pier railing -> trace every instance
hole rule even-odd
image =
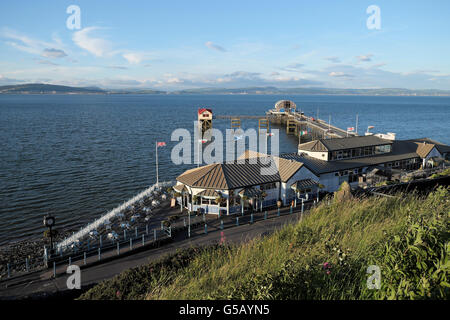
[[[95,230],[105,223],[119,214],[132,205],[144,198],[151,195],[155,191],[162,187],[168,187],[174,185],[174,181],[168,181],[164,182],[160,182],[151,186],[117,207],[108,212],[101,217],[96,220],[72,235],[66,238],[60,242],[55,245],[56,250],[59,251],[63,248],[68,246],[75,242],[81,238],[87,235],[92,231]]]

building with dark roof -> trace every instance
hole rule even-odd
[[[413,171],[432,163],[438,159],[449,160],[450,146],[426,138],[413,140],[388,140],[373,135],[331,139],[321,139],[298,145],[298,153],[283,154],[278,157],[247,150],[234,163],[216,163],[189,170],[177,177],[177,184],[174,188],[179,194],[179,203],[191,211],[202,210],[208,213],[229,214],[240,212],[247,206],[255,210],[274,205],[279,200],[285,205],[299,198],[310,199],[316,195],[320,187],[330,192],[336,191],[343,182],[347,181],[352,187],[356,187],[374,172],[381,176],[389,176],[392,170],[403,171]]]

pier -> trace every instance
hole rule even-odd
[[[258,120],[258,130],[265,129],[269,130],[269,123],[285,127],[287,134],[299,137],[299,142],[305,142],[318,139],[330,139],[341,138],[359,135],[354,131],[350,132],[335,126],[330,123],[323,120],[307,116],[302,112],[297,111],[295,103],[288,100],[282,100],[275,103],[275,108],[267,111],[265,115],[213,115],[212,119],[222,120],[227,119],[231,121],[231,128],[235,129],[241,127],[241,119],[253,119]]]

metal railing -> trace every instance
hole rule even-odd
[[[113,209],[85,227],[80,230],[69,237],[63,240],[55,245],[56,250],[60,251],[62,247],[67,247],[81,238],[87,235],[91,231],[95,230],[106,222],[113,218],[117,215],[125,210],[132,205],[144,198],[150,195],[161,187],[168,187],[174,185],[175,182],[169,181],[167,182],[160,182],[159,184],[155,184],[140,193],[117,207]]]

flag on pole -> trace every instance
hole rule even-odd
[[[164,142],[157,142],[157,147],[161,147],[166,146],[166,143]]]
[[[305,135],[309,132],[306,131],[300,131],[300,135]]]
[[[368,126],[368,129],[373,129],[375,127],[373,126]]]
[[[199,139],[199,142],[203,144],[203,143],[207,143],[208,140],[206,139]]]
[[[348,127],[347,130],[349,132],[351,132],[355,130],[354,127]]]
[[[273,133],[267,133],[267,136],[273,136]]]

